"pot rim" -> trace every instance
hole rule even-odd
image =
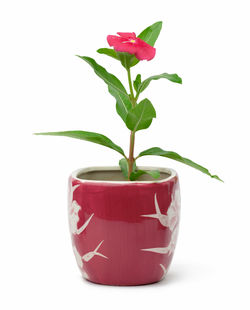
[[[116,171],[120,170],[120,167],[116,166],[90,166],[92,167],[81,168],[76,170],[72,172],[71,177],[78,181],[82,182],[83,183],[95,183],[116,184],[128,184],[126,185],[138,183],[141,184],[148,184],[161,183],[166,182],[171,180],[175,177],[177,176],[177,172],[173,169],[169,168],[158,167],[146,166],[138,166],[138,169],[145,170],[159,170],[160,172],[164,172],[170,174],[170,176],[161,180],[141,181],[136,180],[134,181],[122,181],[94,180],[90,180],[82,179],[78,178],[78,175],[84,173],[95,171]]]

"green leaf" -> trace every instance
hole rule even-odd
[[[95,72],[108,86],[113,88],[117,91],[125,95],[127,95],[126,89],[125,88],[117,77],[112,74],[109,73],[105,68],[101,66],[92,58],[85,56],[81,56],[77,55],[77,56],[85,61],[93,68]]]
[[[105,48],[101,48],[96,51],[100,54],[103,54],[113,58],[117,60],[119,60],[119,58],[115,50],[113,49]]]
[[[131,63],[132,63],[135,56],[131,54],[124,52],[117,52],[118,59],[119,59],[124,68],[129,69],[131,67]]]
[[[154,147],[141,152],[137,158],[148,155],[153,155],[165,157],[178,161],[194,168],[210,176],[211,177],[223,182],[217,175],[213,175],[204,167],[188,159],[183,157],[176,153],[171,151],[165,151],[158,147]]]
[[[136,172],[132,172],[130,176],[130,180],[133,181],[139,178],[141,175],[146,174],[150,175],[151,176],[156,179],[160,177],[160,172],[157,170],[137,170]]]
[[[119,161],[119,165],[123,174],[127,181],[128,179],[128,161],[124,158],[123,158]],[[133,168],[132,172],[134,172],[136,169],[136,162],[135,160],[133,164]]]
[[[136,77],[135,81],[133,83],[134,88],[136,91],[137,93],[139,88],[139,87],[141,83],[141,76],[139,73]]]
[[[167,79],[172,82],[182,84],[182,80],[177,74],[173,74],[163,73],[159,75],[152,76],[148,78],[141,83],[139,87],[138,92],[139,93],[143,92],[148,86],[152,80],[157,80],[163,78]]]
[[[61,132],[51,132],[39,133],[35,133],[35,135],[42,135],[59,136],[63,136],[67,137],[74,138],[91,142],[105,146],[112,149],[116,151],[124,156],[124,152],[121,147],[120,147],[114,143],[107,137],[101,134],[93,132],[81,131],[63,131]]]
[[[129,69],[131,66],[131,64],[134,60],[135,56],[131,54],[124,52],[117,52],[113,49],[107,48],[101,48],[97,50],[98,53],[103,54],[104,54],[117,60],[120,61],[123,66],[127,69]]]
[[[120,117],[123,119],[124,123],[126,123],[126,119],[128,114],[128,112],[132,107],[132,105],[128,95],[124,95],[124,94],[109,86],[108,89],[111,95],[115,97],[116,99],[116,110]]]
[[[131,62],[131,66],[129,67],[133,67],[141,61],[134,56]]]
[[[144,99],[138,104],[128,112],[127,118],[126,120],[126,124],[129,129],[133,131],[136,131],[148,128],[151,125],[152,119],[156,117],[156,113],[154,108],[152,104],[148,99]]]
[[[162,23],[161,21],[153,24],[142,31],[138,36],[140,38],[147,43],[153,47],[157,39],[158,38],[162,28]]]
[[[161,31],[162,27],[162,22],[160,21],[161,22],[157,22],[143,30],[138,36],[140,38],[147,43],[153,47]],[[131,67],[135,66],[139,61],[136,57],[134,57],[132,62],[131,63]]]
[[[124,158],[123,158],[119,161],[119,165],[123,174],[127,181],[128,177],[128,163],[126,159]]]
[[[79,57],[85,61],[93,68],[95,72],[108,86],[109,93],[116,99],[116,109],[118,114],[119,114],[125,123],[128,112],[132,107],[130,100],[125,88],[118,78],[112,74],[108,72],[105,68],[97,64],[95,60],[89,57],[83,56],[77,56]]]

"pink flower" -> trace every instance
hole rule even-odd
[[[154,58],[156,51],[156,49],[141,39],[137,37],[135,33],[131,33],[117,32],[118,36],[109,35],[107,36],[107,40],[110,46],[114,47],[115,50],[119,52],[126,52],[130,54],[135,55],[136,58],[140,60],[150,60]]]

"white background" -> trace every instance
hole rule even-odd
[[[250,207],[249,192],[249,81],[250,62],[249,33],[250,26],[248,2],[243,0],[177,1],[108,1],[56,1],[52,0],[34,1],[2,1],[0,5],[0,76],[1,176],[0,257],[1,309],[150,309],[160,307],[171,309],[249,309],[249,260]],[[134,31],[138,33],[149,25],[159,20],[163,20],[163,30],[156,44],[157,54],[153,61],[141,63],[132,70],[133,78],[139,71],[143,78],[165,72],[179,74],[183,79],[183,86],[165,80],[153,81],[145,92],[156,108],[157,118],[148,130],[139,132],[136,137],[136,153],[150,147],[156,146],[175,151],[205,166],[224,180],[223,184],[191,168],[167,159],[155,157],[143,157],[137,164],[172,167],[177,170],[180,178],[182,194],[182,214],[180,234],[173,262],[166,280],[154,285],[135,287],[111,287],[92,284],[82,280],[72,252],[68,230],[66,206],[67,198],[67,178],[72,171],[80,167],[99,165],[117,165],[120,156],[111,150],[87,142],[65,138],[32,136],[32,132],[47,131],[74,130],[79,129],[103,133],[127,150],[129,139],[129,132],[115,111],[115,103],[104,84],[86,63],[73,55],[77,54],[91,56],[126,83],[126,73],[116,61],[95,52],[99,47],[107,47],[106,36],[121,31]]]

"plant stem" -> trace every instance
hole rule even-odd
[[[136,103],[139,97],[140,93],[138,92],[135,97],[135,98]]]
[[[130,180],[130,176],[133,170],[133,166],[135,161],[134,156],[134,152],[135,136],[135,132],[133,131],[131,131],[130,136],[129,157],[128,160],[128,180]],[[132,106],[133,107],[135,107],[136,103],[136,98],[135,100],[133,89],[131,75],[130,68],[127,69],[129,87],[130,91],[130,98]]]
[[[135,132],[133,131],[131,131],[130,138],[129,156],[128,163],[128,179],[129,179],[131,174],[133,170],[134,160],[135,162],[134,155],[134,150],[135,136]]]
[[[133,90],[131,75],[130,68],[127,69],[128,78],[130,93],[132,106],[134,107],[136,104],[136,102]]]

